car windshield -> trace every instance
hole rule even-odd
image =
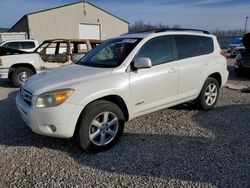
[[[108,68],[112,68],[117,67],[122,64],[122,63],[129,54],[141,40],[142,39],[136,38],[118,38],[114,39],[111,39],[106,41],[99,45],[83,57],[78,63],[78,64],[88,66],[97,67]]]

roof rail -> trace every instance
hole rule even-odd
[[[147,30],[136,32],[137,33],[141,33],[150,32],[157,33],[169,31],[189,31],[200,32],[206,34],[210,34],[208,31],[204,30],[195,29],[179,28],[164,28],[162,29],[157,29]]]

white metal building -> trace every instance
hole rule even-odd
[[[40,43],[47,39],[61,38],[74,39],[99,39],[103,40],[123,34],[128,32],[129,24],[128,22],[102,9],[97,7],[90,3],[81,1],[74,3],[41,11],[24,15],[10,30],[10,32],[26,32],[29,38],[38,40]]]

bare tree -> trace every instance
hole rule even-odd
[[[217,28],[217,29],[212,33],[218,37],[231,37],[242,36],[244,35],[244,31],[240,29],[233,30],[229,30],[227,31],[221,30]]]
[[[163,29],[170,28],[169,26],[161,23],[155,24],[151,24],[150,22],[146,23],[145,24],[143,20],[137,20],[139,21],[135,21],[135,23],[131,25],[130,26],[130,32],[138,32],[151,30],[156,29]],[[178,28],[180,27],[179,25]]]

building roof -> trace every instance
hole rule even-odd
[[[52,10],[61,8],[69,6],[76,4],[84,3],[84,1],[78,1],[73,3],[62,5],[63,6],[58,6],[56,7],[43,10],[30,13],[26,14],[17,22],[11,27],[9,31],[11,31],[12,28],[24,18],[27,16],[30,16],[31,15],[40,13]],[[101,8],[96,6],[97,5],[91,4],[93,3],[85,2],[88,4],[108,14],[128,24],[129,24],[129,22],[119,17],[114,15],[107,11]]]

